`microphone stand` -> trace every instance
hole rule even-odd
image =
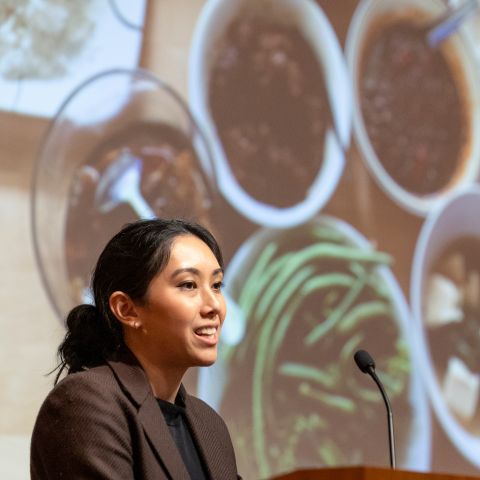
[[[377,385],[380,391],[384,401],[386,407],[387,413],[388,432],[389,442],[390,467],[396,470],[395,451],[394,433],[393,426],[393,416],[391,407],[390,403],[383,386],[376,374],[374,367],[370,366],[367,367],[367,371],[373,379]]]

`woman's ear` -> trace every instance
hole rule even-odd
[[[109,305],[112,312],[119,321],[126,327],[137,329],[141,326],[136,307],[134,303],[128,295],[121,291],[114,291],[109,298]]]

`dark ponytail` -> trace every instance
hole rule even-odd
[[[67,317],[66,322],[67,332],[63,341],[58,348],[58,354],[60,362],[59,371],[55,379],[56,384],[64,368],[68,367],[68,372],[73,373],[102,363],[111,356],[111,353],[117,350],[123,345],[123,341],[121,327],[119,321],[112,325],[104,321],[98,310],[94,305],[84,304],[77,306],[71,310]]]
[[[59,363],[55,384],[65,369],[71,373],[102,364],[113,357],[124,345],[122,325],[113,314],[109,306],[109,298],[114,291],[122,291],[134,301],[141,302],[144,298],[151,280],[165,268],[170,256],[171,245],[176,237],[182,235],[193,235],[201,239],[211,250],[223,269],[223,259],[220,249],[214,237],[207,229],[195,223],[177,219],[170,220],[155,219],[151,220],[141,220],[127,225],[107,243],[97,262],[92,279],[92,289],[95,305],[82,304],[72,309],[66,319],[67,334],[58,349]]]

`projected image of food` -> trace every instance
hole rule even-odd
[[[248,319],[246,336],[238,347],[222,350],[229,374],[221,410],[228,422],[235,443],[238,461],[248,478],[267,478],[270,474],[315,465],[371,464],[379,461],[378,444],[364,442],[366,424],[371,436],[386,437],[382,400],[375,385],[367,382],[351,361],[354,352],[375,338],[373,348],[379,375],[384,383],[398,419],[396,437],[399,447],[398,460],[405,463],[416,416],[411,394],[411,354],[409,344],[402,331],[398,305],[405,303],[399,289],[394,291],[381,273],[392,260],[388,254],[370,248],[365,242],[357,242],[358,233],[337,219],[323,216],[321,221],[286,231],[264,231],[240,250],[240,258],[232,260],[232,270],[227,270],[226,284]]]
[[[245,191],[259,201],[279,207],[287,207],[302,201],[322,165],[325,133],[330,122],[330,112],[322,68],[316,55],[298,27],[280,22],[260,13],[245,12],[231,23],[219,45],[212,68],[209,89],[209,100],[212,116],[226,155],[236,179]]]
[[[382,19],[373,27],[363,52],[359,79],[359,94],[361,101],[361,109],[367,132],[376,155],[389,175],[403,188],[413,194],[428,195],[445,189],[462,167],[468,148],[467,133],[469,129],[466,100],[459,72],[446,49],[430,47],[427,43],[425,22],[420,25],[413,23],[412,19],[401,17],[397,19]]]
[[[430,351],[442,393],[449,409],[461,425],[475,435],[480,435],[480,406],[479,402],[480,388],[480,261],[478,254],[480,247],[480,239],[472,236],[463,236],[452,242],[434,262],[427,280],[423,320],[428,333]]]
[[[127,126],[98,145],[73,178],[69,200],[66,231],[66,259],[75,301],[85,301],[85,289],[88,284],[92,266],[104,245],[118,230],[121,226],[138,218],[183,216],[196,219],[203,224],[211,226],[209,216],[212,199],[190,140],[179,130],[166,124],[156,123],[138,123]]]

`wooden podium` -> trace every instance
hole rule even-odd
[[[270,480],[473,480],[475,479],[480,480],[480,477],[464,476],[460,475],[432,473],[414,472],[373,467],[366,467],[357,467],[324,468],[320,469],[300,470],[275,477]]]

